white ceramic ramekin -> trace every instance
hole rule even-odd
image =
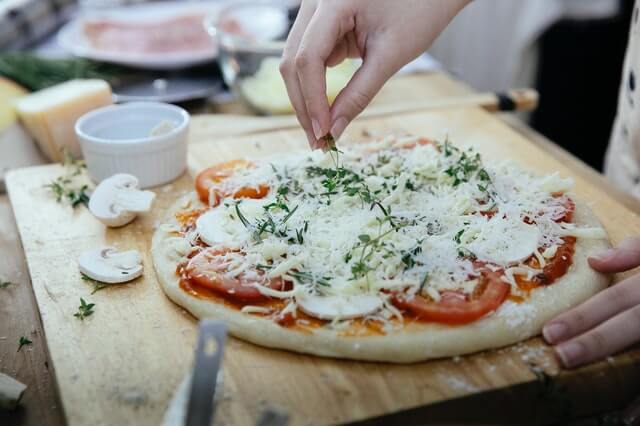
[[[134,102],[99,108],[84,115],[76,121],[75,132],[80,143],[90,176],[98,182],[117,173],[128,173],[137,177],[141,187],[145,188],[168,183],[182,174],[186,168],[187,154],[187,140],[189,124],[189,114],[183,109],[173,105],[157,102]],[[161,132],[154,133],[158,126],[166,124],[170,125]]]

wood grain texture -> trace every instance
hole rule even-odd
[[[57,395],[51,364],[48,356],[47,347],[22,248],[9,201],[7,196],[0,196],[0,280],[12,282],[6,288],[0,288],[0,371],[17,379],[28,386],[17,410],[12,412],[0,412],[0,424],[30,426],[48,425],[59,426],[64,424],[63,414]],[[20,336],[25,336],[33,342],[17,352]]]
[[[45,166],[10,172],[7,181],[45,329],[69,425],[96,424],[158,424],[174,388],[189,368],[196,331],[195,320],[165,297],[156,282],[148,252],[151,234],[166,207],[179,195],[192,188],[189,175],[157,190],[158,197],[154,212],[119,230],[106,230],[85,209],[74,210],[56,203],[42,186],[62,172],[59,166]],[[537,338],[513,347],[467,356],[460,360],[447,359],[405,366],[330,360],[262,348],[230,338],[224,362],[223,398],[218,407],[217,424],[252,424],[268,406],[289,412],[294,424],[342,423],[407,410],[455,398],[535,380],[534,370],[555,376],[559,370],[550,350]],[[527,168],[544,172],[560,171],[564,175],[572,175],[570,167],[545,153],[492,116],[479,109],[462,109],[359,121],[348,130],[348,138],[358,139],[365,130],[369,133],[404,131],[439,138],[448,134],[455,143],[476,145],[488,158],[515,160]],[[214,134],[200,134],[207,142],[191,145],[188,165],[193,173],[215,162],[245,156],[256,156],[304,148],[304,136],[299,130],[224,139]],[[74,260],[85,249],[106,243],[125,249],[137,248],[144,254],[145,276],[131,283],[102,290],[92,295],[90,286],[81,280]],[[609,232],[614,243],[629,234],[640,234],[640,222],[636,215],[581,177],[576,175],[576,192],[581,199],[588,201]],[[96,304],[95,314],[83,322],[73,318],[80,296]],[[620,368],[637,362],[637,353],[620,356]]]

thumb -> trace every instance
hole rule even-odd
[[[632,269],[640,265],[640,238],[636,237],[626,239],[617,246],[602,253],[592,256],[588,260],[590,266],[594,269],[601,272],[620,272]]]
[[[336,139],[340,136],[351,121],[364,110],[384,84],[393,74],[396,70],[389,67],[388,63],[385,64],[384,58],[372,54],[367,56],[360,67],[353,76],[347,85],[337,96],[331,108],[331,118],[332,126],[330,131],[332,136]]]

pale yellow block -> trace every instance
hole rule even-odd
[[[15,102],[16,111],[24,126],[38,143],[45,156],[54,161],[61,161],[63,157],[62,153],[64,148],[76,158],[81,157],[81,149],[74,131],[74,125],[79,117],[92,110],[113,103],[111,88],[104,80],[90,79],[92,80],[74,80],[51,87],[21,98]]]
[[[0,77],[0,133],[16,121],[17,118],[14,110],[13,101],[17,98],[25,95],[29,92],[26,89],[10,80],[2,77]]]

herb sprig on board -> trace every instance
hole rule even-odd
[[[78,318],[78,319],[83,321],[86,317],[91,316],[94,312],[93,307],[94,309],[95,304],[93,303],[88,303],[82,298],[80,298],[80,300],[81,304],[79,305],[78,310],[74,315],[74,317]]]
[[[19,339],[19,345],[17,351],[19,353],[23,346],[27,345],[31,345],[33,342],[29,339],[23,336],[22,335]]]
[[[4,289],[13,284],[11,281],[5,281],[0,279],[0,289]]]
[[[109,284],[102,283],[95,280],[82,273],[81,274],[81,279],[86,282],[90,284],[92,284],[93,288],[91,295],[107,287],[108,285]]]
[[[89,184],[76,182],[81,179],[86,166],[84,161],[75,159],[68,151],[64,151],[64,157],[63,166],[65,170],[64,174],[58,177],[50,183],[45,185],[53,195],[58,203],[66,201],[74,208],[80,205],[87,207],[90,199],[89,192]]]

